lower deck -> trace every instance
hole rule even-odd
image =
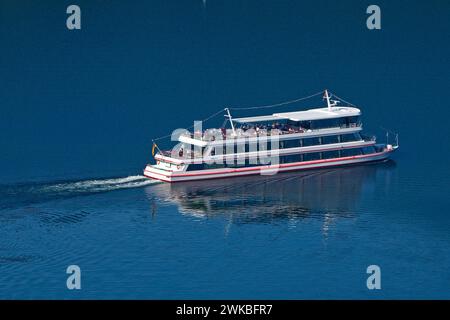
[[[396,148],[388,146],[369,154],[362,154],[323,159],[310,160],[285,163],[280,163],[274,164],[237,167],[223,167],[211,169],[190,170],[180,167],[178,171],[165,170],[153,165],[147,165],[144,171],[144,175],[149,178],[169,182],[175,182],[233,177],[259,174],[260,175],[273,175],[282,172],[321,168],[328,167],[354,164],[368,162],[385,160]]]

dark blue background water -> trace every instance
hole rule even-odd
[[[2,1],[0,5],[0,298],[410,298],[450,298],[450,242],[449,191],[448,104],[450,45],[449,3],[445,1],[376,1],[382,11],[382,31],[369,31],[366,27],[368,1],[236,1],[208,0],[204,8],[202,1],[75,1],[82,9],[82,31],[68,31],[65,24],[68,1]],[[380,125],[399,132],[401,146],[391,163],[248,179],[179,185],[155,184],[139,176],[150,157],[151,139],[192,124],[225,106],[241,106],[265,104],[307,95],[327,88],[363,108],[365,132],[380,133]],[[372,263],[382,267],[382,291],[369,291],[366,287],[366,267]],[[82,267],[82,291],[67,291],[65,269],[70,264]],[[311,105],[299,104],[300,109]]]

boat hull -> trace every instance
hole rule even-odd
[[[282,172],[298,171],[312,169],[340,166],[386,160],[395,149],[393,150],[387,150],[380,152],[367,155],[363,155],[330,159],[308,161],[267,166],[232,168],[225,168],[210,170],[204,170],[181,172],[164,172],[149,165],[144,169],[144,175],[148,178],[168,182],[177,182],[201,180],[212,179],[218,179],[254,175],[273,175]]]

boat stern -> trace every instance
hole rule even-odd
[[[167,182],[172,182],[172,177],[171,179],[172,172],[166,170],[162,168],[157,165],[147,164],[145,168],[143,173],[145,177],[156,180]]]
[[[162,181],[167,182],[174,182],[175,176],[186,171],[188,165],[180,161],[179,160],[157,155],[155,158],[157,164],[147,164],[144,170],[144,176],[148,178]]]

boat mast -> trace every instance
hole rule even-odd
[[[229,120],[231,125],[232,131],[234,136],[236,136],[236,134],[234,126],[232,119],[232,117],[230,113],[229,108],[228,108],[223,109],[227,112],[227,115],[225,115]]]
[[[328,111],[332,111],[331,110],[332,105],[330,101],[330,97],[328,93],[328,90],[326,89],[325,88],[324,97],[326,99],[327,103]]]

